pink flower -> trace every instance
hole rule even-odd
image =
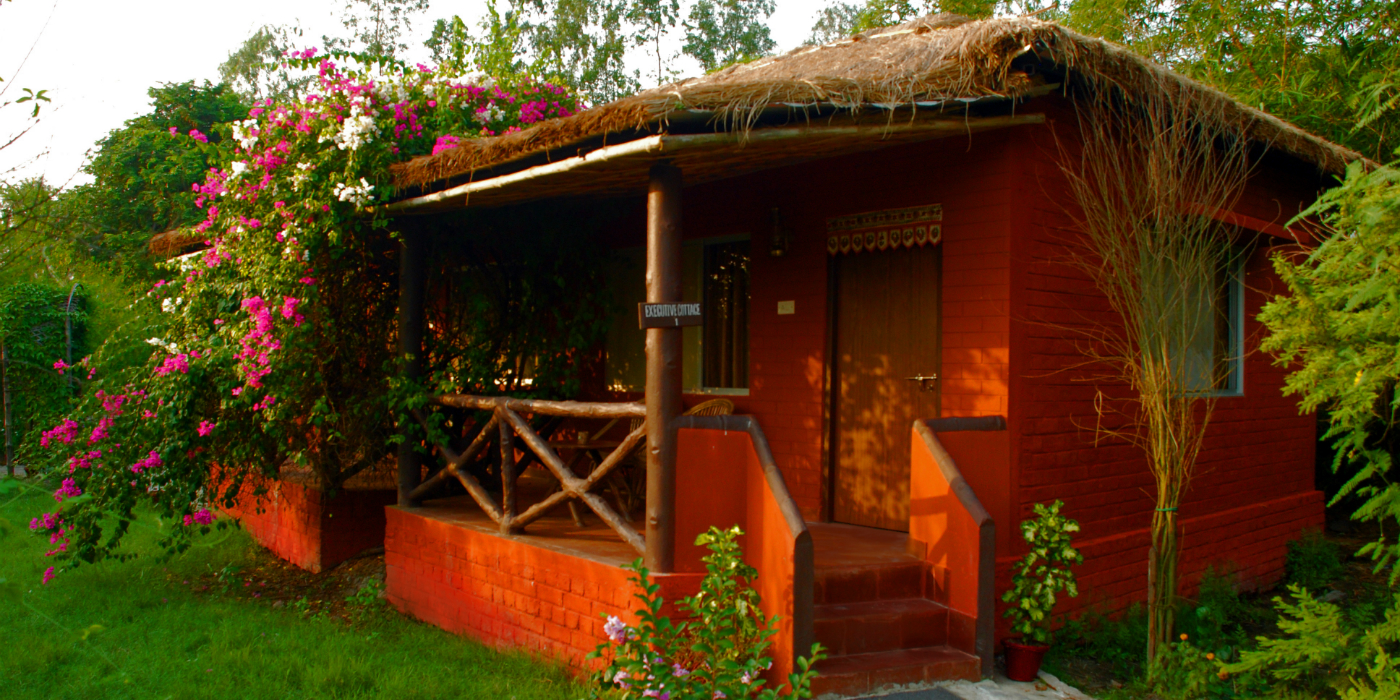
[[[202,143],[207,143],[208,139],[206,136],[196,129],[189,130],[189,136],[195,140]]]
[[[203,419],[197,429],[198,435],[202,437],[209,435],[213,431],[215,424]]]
[[[77,436],[79,426],[76,422],[70,419],[65,419],[64,421],[50,430],[42,433],[40,442],[42,447],[48,447],[51,441],[55,439],[65,444],[70,444]]]
[[[55,576],[55,570],[52,566],[47,568],[43,575],[42,583],[45,585],[52,580]]]
[[[54,493],[55,500],[62,502],[66,498],[73,498],[81,495],[82,491],[77,487],[73,479],[65,479],[62,483],[61,487]]]
[[[307,276],[309,277],[304,277],[299,280],[302,284],[309,285],[316,285],[316,278]]]
[[[67,364],[61,359],[57,360],[53,363],[53,369],[57,370],[60,375],[64,375],[64,370],[71,366]]]
[[[163,463],[158,451],[152,450],[147,457],[131,465],[130,470],[134,473],[139,474],[148,469],[152,469],[160,467]]]
[[[206,508],[202,508],[191,515],[185,515],[183,518],[183,525],[190,526],[193,524],[204,525],[208,525],[213,523],[215,519],[215,515]]]

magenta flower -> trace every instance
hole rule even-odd
[[[189,130],[189,136],[195,140],[202,143],[207,143],[208,139],[206,136],[196,129]]]
[[[43,575],[42,582],[45,585],[52,580],[55,576],[55,571],[54,567],[50,566],[46,570]]]
[[[203,419],[197,429],[198,435],[202,437],[209,435],[213,431],[215,424]]]

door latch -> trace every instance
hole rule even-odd
[[[905,380],[919,382],[921,391],[932,391],[933,387],[931,383],[938,379],[937,374],[925,376],[923,375],[908,377]]]

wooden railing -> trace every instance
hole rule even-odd
[[[592,490],[627,458],[646,437],[645,424],[639,424],[585,477],[576,476],[544,437],[536,432],[521,414],[588,419],[643,418],[646,406],[638,403],[590,403],[567,401],[551,401],[465,395],[446,395],[433,398],[432,403],[445,407],[492,412],[492,416],[465,450],[459,454],[446,444],[435,444],[447,463],[445,467],[412,491],[411,496],[415,501],[426,496],[448,479],[455,478],[481,508],[499,527],[502,534],[516,534],[557,506],[574,501],[583,503],[640,554],[645,552],[645,540],[628,521]],[[516,437],[558,479],[561,489],[521,512],[517,508],[516,482],[518,478]],[[501,501],[498,505],[477,478],[464,468],[484,452],[493,440],[493,432],[500,449]],[[430,434],[425,416],[416,411],[415,416]]]

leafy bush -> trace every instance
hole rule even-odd
[[[1240,662],[1223,667],[1229,673],[1270,680],[1276,691],[1298,691],[1317,697],[1338,697],[1347,700],[1371,700],[1400,697],[1400,627],[1400,594],[1396,595],[1383,620],[1365,629],[1350,621],[1338,606],[1317,600],[1304,588],[1290,584],[1291,603],[1280,597],[1273,598],[1280,615],[1278,626],[1283,635],[1277,638],[1258,637],[1259,650],[1242,652]]]
[[[1302,537],[1289,543],[1286,561],[1287,582],[1317,592],[1334,582],[1344,573],[1344,567],[1341,549],[1334,543],[1326,539],[1319,530],[1311,529],[1304,532]]]
[[[1239,597],[1234,576],[1220,573],[1213,567],[1208,567],[1203,574],[1196,601],[1182,600],[1176,614],[1177,630],[1189,638],[1193,646],[1223,662],[1237,661],[1239,649],[1251,643],[1242,625],[1256,615]]]
[[[745,698],[776,699],[785,688],[765,688],[761,674],[773,664],[765,655],[777,618],[765,619],[759,607],[759,597],[752,585],[758,572],[744,562],[737,539],[743,533],[737,526],[724,531],[713,527],[695,541],[711,550],[704,560],[707,572],[696,595],[682,600],[678,606],[690,617],[677,625],[661,613],[664,601],[640,559],[628,567],[636,574],[629,579],[642,591],[635,595],[642,605],[637,626],[629,626],[616,616],[609,616],[605,628],[611,641],[601,644],[587,658],[609,658],[609,664],[596,674],[592,698],[611,697],[631,698],[650,697],[677,700],[712,700],[716,698]],[[824,657],[819,644],[814,644],[809,657],[798,659],[799,672],[790,674],[786,688],[796,698],[811,698],[810,683],[815,674],[810,666]]]
[[[1157,670],[1152,679],[1153,691],[1166,700],[1191,700],[1197,698],[1233,697],[1233,689],[1228,680],[1228,674],[1222,671],[1223,664],[1214,652],[1205,651],[1191,643],[1189,634],[1182,633],[1178,641],[1167,644],[1157,660]]]
[[[1083,563],[1083,557],[1071,544],[1071,533],[1080,531],[1078,523],[1059,514],[1064,503],[1058,500],[1049,505],[1037,504],[1033,508],[1037,518],[1021,522],[1022,534],[1030,550],[1019,564],[1010,589],[1001,597],[1004,602],[1013,603],[1003,615],[1012,620],[1011,629],[1020,634],[1025,641],[1044,645],[1050,642],[1049,621],[1059,592],[1066,591],[1072,598],[1079,594],[1070,565]]]
[[[1067,621],[1057,632],[1057,645],[1052,651],[1053,656],[1068,658],[1088,658],[1111,666],[1115,677],[1131,678],[1140,674],[1144,660],[1143,651],[1146,647],[1148,627],[1146,613],[1141,604],[1134,604],[1116,618],[1098,608],[1091,608],[1078,617]]]

